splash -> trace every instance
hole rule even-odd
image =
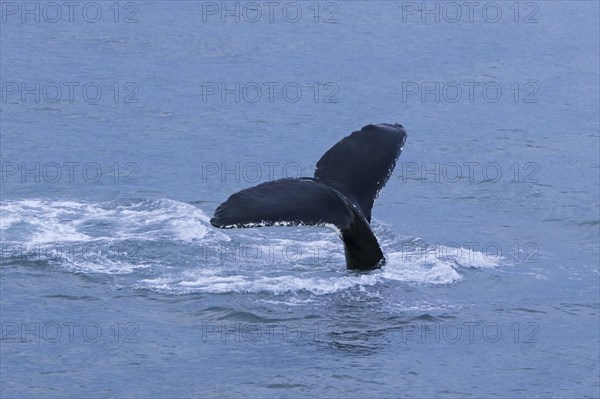
[[[99,203],[88,202],[32,200],[7,201],[0,204],[2,215],[0,227],[3,249],[2,263],[18,263],[24,260],[34,260],[72,272],[128,277],[117,282],[121,286],[145,289],[171,294],[202,293],[218,294],[235,293],[264,293],[283,296],[298,295],[321,296],[356,289],[363,290],[394,282],[435,285],[456,283],[463,278],[462,269],[498,267],[502,259],[472,249],[453,246],[429,245],[419,238],[398,236],[389,226],[374,220],[372,225],[386,255],[386,264],[382,269],[366,273],[355,273],[345,270],[343,246],[335,230],[315,227],[287,227],[229,230],[226,234],[210,226],[209,217],[200,209],[190,204],[167,199],[153,200],[127,200]]]

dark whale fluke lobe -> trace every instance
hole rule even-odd
[[[325,153],[318,162],[314,178],[282,179],[265,183],[235,193],[219,206],[210,222],[214,226],[220,228],[234,228],[288,225],[334,225],[339,231],[344,244],[347,268],[355,270],[370,270],[380,267],[384,257],[376,238],[370,228],[371,210],[375,199],[388,180],[405,143],[407,134],[401,124],[378,124],[366,126],[341,140]]]

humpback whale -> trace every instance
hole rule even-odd
[[[238,228],[270,226],[318,225],[335,225],[343,242],[347,268],[351,270],[371,270],[381,267],[385,260],[383,253],[375,236],[370,227],[371,211],[375,199],[388,180],[405,143],[407,134],[402,124],[370,124],[344,138],[328,150],[317,163],[314,177],[286,178],[268,182],[235,193],[217,208],[210,223],[217,228]]]

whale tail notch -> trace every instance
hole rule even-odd
[[[347,268],[355,270],[370,270],[380,267],[384,257],[376,238],[369,226],[374,200],[389,178],[405,143],[406,133],[402,125],[379,124],[366,126],[343,139],[326,152],[318,162],[314,178],[282,179],[264,183],[235,193],[219,206],[210,222],[214,226],[220,228],[237,228],[288,225],[333,225],[338,229],[344,245]]]

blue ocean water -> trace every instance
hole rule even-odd
[[[599,253],[600,249],[599,3],[589,1],[485,2],[427,2],[357,1],[261,3],[180,1],[86,2],[4,2],[0,3],[1,144],[0,395],[4,397],[600,397]],[[403,123],[409,138],[394,172],[374,206],[372,226],[388,259],[383,269],[362,274],[346,271],[342,245],[333,230],[316,227],[217,230],[207,222],[217,206],[235,191],[280,177],[312,176],[317,159],[339,139],[369,123]]]

